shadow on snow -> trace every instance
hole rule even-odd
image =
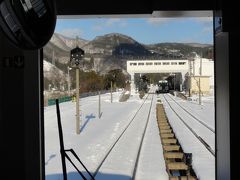
[[[88,115],[85,117],[86,119],[84,123],[80,129],[81,133],[82,131],[85,127],[89,121],[95,118],[97,118],[92,114],[90,115]]]
[[[94,178],[97,180],[129,180],[132,178],[130,177],[125,175],[113,174],[109,174],[101,173],[99,172],[97,177]],[[79,172],[69,172],[67,175],[67,179],[70,180],[82,180],[82,177],[77,173]],[[46,180],[63,180],[63,175],[61,174],[49,174],[51,175],[46,175]],[[87,174],[86,172],[82,172],[87,179],[89,180],[91,179]]]

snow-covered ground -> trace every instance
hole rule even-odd
[[[202,138],[210,147],[214,152],[215,150],[214,115],[214,102],[209,103],[209,99],[214,100],[212,97],[207,98],[203,98],[203,105],[199,105],[199,104],[183,100],[177,97],[173,96],[169,94],[167,95],[159,95],[159,99],[160,98],[164,105],[167,116],[175,134],[179,141],[185,153],[192,153],[192,166],[195,171],[198,178],[202,180],[215,180],[215,156],[208,151],[205,147],[193,134],[184,124],[185,121],[192,129],[196,133],[198,137]],[[207,125],[211,126],[213,128],[213,132],[197,121],[179,107],[174,101],[174,100],[182,106],[193,115],[199,118],[203,122]],[[183,123],[177,115],[173,112],[172,107],[184,121]],[[168,101],[169,103],[165,102]]]
[[[81,110],[81,131],[80,135],[76,135],[75,130],[75,103],[71,102],[61,103],[60,106],[65,149],[73,149],[91,173],[94,173],[110,148],[111,148],[122,132],[133,118],[145,99],[140,99],[138,95],[133,95],[125,102],[118,102],[121,92],[115,92],[113,95],[113,104],[110,100],[111,98],[110,94],[101,95],[101,118],[98,117],[98,96],[87,97],[80,100]],[[142,130],[146,122],[145,116],[147,117],[150,105],[151,94],[144,105],[134,121],[110,154],[99,170],[99,174],[94,178],[102,180],[120,180],[131,179],[131,175],[133,170],[133,165],[136,154],[142,134]],[[157,97],[153,94],[153,103],[149,121],[140,155],[135,178],[137,180],[165,180],[169,179],[166,170],[156,117],[156,103]],[[193,167],[198,176],[202,180],[214,180],[215,169],[215,158],[210,156],[210,153],[200,146],[196,139],[188,130],[185,131],[182,123],[177,118],[167,105],[164,102],[169,120],[185,152],[193,153]],[[56,106],[50,106],[44,108],[45,124],[45,162],[46,180],[63,180],[59,141],[57,123]],[[210,99],[209,107],[212,105],[213,108],[205,108],[191,102],[183,101],[174,97],[180,103],[186,108],[190,108],[192,113],[214,128],[214,105]],[[66,160],[67,164],[68,180],[80,180],[80,176],[70,163]],[[86,173],[79,163],[69,154],[73,161],[82,172],[86,175]],[[208,113],[208,115],[202,115],[202,113]]]
[[[124,129],[128,124],[142,104],[145,99],[140,99],[138,95],[131,96],[127,102],[118,102],[120,92],[113,93],[113,103],[110,102],[110,94],[101,95],[102,115],[100,119],[98,116],[98,96],[94,96],[80,99],[82,124],[80,136],[75,134],[75,103],[72,102],[60,103],[65,149],[73,148],[90,172],[94,173],[102,160],[108,151]],[[129,179],[133,169],[132,165],[134,162],[136,148],[138,148],[142,134],[141,132],[146,121],[143,117],[148,116],[146,112],[150,105],[150,98],[147,99],[146,105],[142,107],[143,110],[135,117],[136,121],[131,126],[122,139],[120,143],[116,145],[115,150],[111,153],[106,161],[99,170],[99,173],[96,177],[96,179]],[[140,160],[136,176],[139,173],[144,174],[152,179],[159,179],[159,177],[164,177],[163,180],[168,178],[163,160],[162,149],[158,132],[154,108],[152,113],[151,113],[149,126],[146,133],[146,140],[144,142],[141,155],[145,158]],[[45,157],[46,179],[49,180],[57,180],[62,179],[62,173],[61,160],[58,135],[57,123],[55,106],[45,107]],[[76,171],[67,161],[68,180],[73,180],[82,179]],[[72,158],[80,170],[84,171],[81,166]],[[154,99],[154,104],[156,101],[156,96]]]

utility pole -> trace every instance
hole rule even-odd
[[[80,96],[79,87],[79,68],[76,68],[76,133],[79,134],[80,134],[80,111],[79,113],[80,109],[79,107],[80,105],[79,100]]]
[[[193,70],[193,74],[195,77],[195,61],[193,61],[193,67],[192,65]]]
[[[70,80],[70,73],[69,72],[72,68],[71,69],[68,65],[67,67],[68,77],[68,94],[70,97],[70,89],[71,85]]]
[[[55,65],[55,53],[53,49],[52,54],[52,64]]]
[[[101,116],[101,94],[99,90],[99,104],[98,108],[99,106],[98,111],[98,115],[100,119]]]
[[[112,80],[111,82],[111,104],[113,100],[112,93]]]
[[[174,92],[176,89],[176,84],[175,86],[176,82],[176,74],[174,72],[173,76],[174,74]]]
[[[80,109],[79,102],[80,98],[79,85],[79,68],[82,67],[83,67],[83,60],[82,58],[84,54],[84,52],[81,48],[77,47],[70,51],[70,64],[75,67],[76,67],[76,133],[79,134],[80,134]]]
[[[201,52],[200,62],[199,75],[199,105],[203,104],[202,103],[201,96],[201,83],[202,69],[202,54]]]
[[[191,73],[192,69],[192,62],[191,64],[192,60],[192,59],[187,60],[189,61],[189,97],[191,97],[192,96],[191,91],[192,81],[191,83],[192,79],[191,81],[192,75],[192,71]]]

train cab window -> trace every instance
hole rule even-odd
[[[138,64],[136,63],[130,63],[130,66],[136,66]]]
[[[147,62],[146,65],[153,65],[153,63]]]
[[[66,150],[74,149],[63,156],[66,160],[67,176],[73,179],[79,179],[83,176],[87,179],[154,179],[159,177],[163,180],[176,179],[199,179],[216,180],[215,174],[215,130],[214,61],[212,56],[214,49],[212,31],[202,32],[212,28],[212,16],[201,19],[197,17],[163,20],[168,26],[161,26],[162,18],[102,18],[58,19],[55,33],[50,41],[43,49],[44,82],[45,162],[45,180],[57,180],[63,178],[61,154],[59,150],[59,143],[55,104],[55,98],[59,99],[64,143]],[[79,48],[82,56],[71,61],[79,60],[78,64],[70,62],[70,53]],[[194,39],[196,43],[186,43],[182,40]],[[199,34],[202,38],[198,38],[190,34]],[[72,164],[78,163],[77,169]],[[193,54],[191,61],[188,57]],[[185,26],[180,26],[184,22]],[[139,28],[139,24],[144,26]]]
[[[161,64],[165,65],[169,65],[171,63],[167,62],[164,62]]]

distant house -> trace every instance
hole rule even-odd
[[[202,94],[206,94],[206,95],[210,93],[210,76],[191,76],[191,92],[197,94],[195,93],[199,93],[199,89]]]
[[[209,85],[211,89],[214,87],[214,61],[211,59],[202,58],[202,76],[209,76]],[[192,73],[190,73],[194,76],[199,76],[200,74],[200,57],[196,57],[192,63],[193,63],[192,66]]]
[[[209,94],[214,88],[214,61],[211,59],[201,58],[197,56],[191,63],[190,61],[190,72],[191,78],[188,78],[188,91],[190,87],[190,89],[192,93],[199,93],[199,88],[202,94]],[[202,69],[202,70],[200,74],[200,69]],[[200,84],[199,82],[200,80]]]

